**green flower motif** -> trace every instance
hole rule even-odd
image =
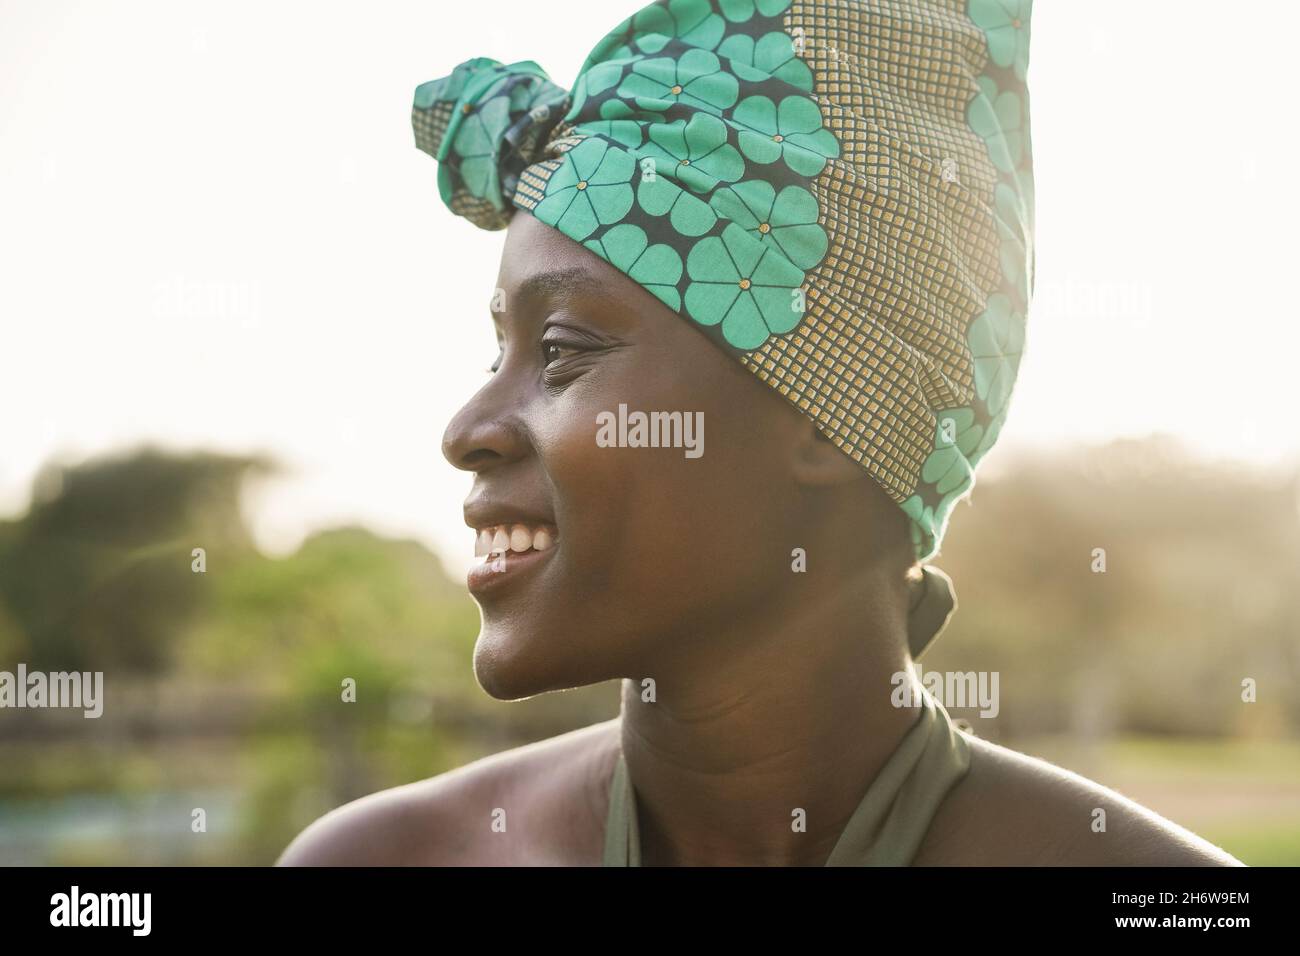
[[[624,223],[611,228],[598,239],[588,240],[584,246],[601,256],[649,291],[676,312],[680,307],[680,296],[677,288],[683,269],[680,255],[670,246],[662,243],[650,245],[644,230],[634,224]]]
[[[1005,415],[996,417],[990,421],[979,444],[970,455],[971,468],[976,468],[984,456],[993,446],[999,436],[1005,421]]]
[[[710,50],[714,49],[724,36],[727,23],[713,9],[708,0],[672,0],[666,6],[658,3],[644,7],[613,30],[596,45],[580,72],[585,72],[589,64],[640,54],[657,54],[674,38],[690,46]]]
[[[999,257],[1003,276],[1012,287],[1018,290],[1022,288],[1025,276],[1026,254],[1024,238],[1026,227],[1021,220],[1021,198],[1012,187],[1000,181],[995,188],[995,206],[997,213],[997,227],[1000,239]]]
[[[903,503],[902,508],[912,521],[910,526],[915,552],[919,560],[925,560],[932,556],[936,549],[938,541],[944,532],[953,506],[964,491],[956,492],[943,496],[936,504],[928,505],[920,494],[914,494]]]
[[[414,96],[413,104],[415,108],[424,109],[430,109],[438,100],[448,100],[455,101],[464,85],[465,78],[463,73],[454,72],[447,76],[423,83],[417,86]]]
[[[818,223],[819,207],[816,198],[800,186],[788,185],[778,194],[772,184],[765,180],[750,180],[716,191],[709,202],[719,214],[735,222],[760,241],[778,250],[796,266],[806,271],[815,267],[825,256],[828,246],[828,236]]]
[[[775,16],[785,11],[793,0],[719,0],[719,8],[728,21],[735,23],[746,22],[751,19],[756,11],[761,15],[767,17]]]
[[[510,102],[506,96],[493,96],[482,103],[465,116],[455,133],[452,148],[460,159],[459,170],[466,187],[473,195],[481,198],[488,197],[495,191],[498,172],[498,150],[502,135],[510,123]]]
[[[738,83],[735,77],[724,71],[717,56],[708,50],[691,49],[678,58],[664,57],[634,62],[630,73],[618,87],[618,96],[625,98],[634,98],[641,109],[665,110],[676,102],[718,115],[735,104],[738,96]]]
[[[1028,64],[1032,0],[969,0],[969,18],[985,32],[990,58],[998,65],[1004,67],[1012,66],[1015,74],[1021,81],[1025,79]]]
[[[1025,137],[1023,130],[1024,122],[1022,98],[1015,92],[999,91],[991,78],[985,76],[976,81],[981,93],[970,102],[967,111],[967,123],[985,141],[991,160],[998,169],[1004,172],[1012,172],[1020,163],[1024,155]]]
[[[803,284],[804,273],[762,243],[755,240],[738,224],[730,222],[720,236],[709,236],[694,244],[687,258],[687,273],[691,280],[685,292],[685,304],[688,314],[703,326],[721,325],[723,336],[731,345],[741,349],[756,349],[772,334],[788,333],[803,318],[794,292]]]
[[[580,241],[586,238],[600,225],[616,222],[626,215],[633,203],[633,191],[630,182],[636,167],[633,155],[621,149],[613,148],[603,139],[591,136],[564,155],[564,162],[547,183],[546,196],[532,212],[537,218]]]
[[[694,192],[706,192],[717,186],[720,181],[733,182],[743,175],[745,167],[739,152],[727,142],[727,129],[724,122],[711,114],[698,112],[689,119],[651,125],[649,129],[649,142],[638,152],[641,159],[650,158],[655,161],[657,174],[669,176]]]
[[[573,96],[574,105],[570,112],[570,116],[576,115],[587,98],[598,95],[615,86],[622,78],[628,63],[633,62],[634,58],[625,57],[595,64],[580,75],[574,87]]]
[[[578,128],[581,132],[593,133],[608,137],[634,151],[640,148],[644,140],[644,131],[648,124],[665,122],[662,114],[639,112],[621,100],[611,99],[602,104],[600,111],[601,121],[594,120],[580,124]]]
[[[755,95],[740,101],[732,115],[733,124],[740,128],[738,138],[741,149],[747,158],[761,164],[769,164],[782,157],[790,169],[798,174],[811,177],[820,173],[829,158],[839,157],[839,144],[833,133],[822,127],[821,113],[815,101],[808,96],[794,95],[783,98],[778,106],[767,96]]]
[[[416,89],[414,97],[414,107],[428,110],[436,101],[458,101],[470,77],[480,70],[501,65],[489,57],[479,57],[464,62],[456,67],[449,75],[420,84]]]
[[[652,179],[643,171],[637,187],[637,201],[643,211],[652,216],[668,216],[670,223],[679,234],[690,237],[700,236],[712,229],[717,220],[717,215],[708,203],[688,192],[667,177],[655,175]]]
[[[1025,341],[1024,316],[1014,309],[1011,301],[1005,294],[995,293],[989,297],[986,310],[973,321],[968,332],[968,339],[973,359],[976,389],[980,398],[984,400],[991,414],[996,416],[1002,412],[1012,391]]]
[[[975,411],[969,407],[942,410],[937,414],[935,446],[922,465],[920,483],[925,486],[922,491],[912,495],[901,506],[911,520],[912,539],[918,558],[924,560],[934,553],[937,541],[944,532],[954,505],[973,486],[975,465],[993,441],[979,424],[975,424]],[[954,435],[954,441],[948,441],[948,434]],[[926,503],[936,495],[939,500]]]
[[[731,70],[743,79],[758,82],[771,75],[807,92],[811,92],[813,88],[813,75],[811,69],[795,52],[792,37],[781,31],[773,31],[758,39],[746,34],[735,34],[726,38],[718,48],[718,53],[729,59]]]
[[[966,489],[974,473],[970,459],[984,434],[983,426],[975,423],[975,411],[967,406],[937,412],[935,446],[922,466],[921,479],[933,486],[941,496]]]
[[[1032,225],[1034,220],[1035,198],[1035,183],[1031,170],[1029,175],[1021,175],[1018,170],[1015,178],[1017,187],[1023,197],[1028,215],[1029,221]]]
[[[922,560],[930,556],[934,548],[936,534],[934,508],[925,504],[924,499],[918,494],[913,494],[900,506],[912,521],[909,526],[915,553]]]

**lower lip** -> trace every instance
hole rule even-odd
[[[507,551],[500,556],[490,557],[470,569],[467,576],[467,586],[471,593],[477,596],[494,592],[518,580],[550,557],[556,548],[553,546],[545,551],[530,550],[521,552]]]

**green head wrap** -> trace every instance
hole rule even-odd
[[[517,207],[559,230],[624,272],[813,419],[821,431],[868,472],[909,516],[918,560],[937,552],[953,505],[973,486],[975,468],[999,436],[1018,369],[1033,278],[1033,183],[1027,74],[1031,0],[661,0],[632,15],[595,45],[570,92],[554,84],[536,63],[473,59],[415,90],[413,117],[417,146],[437,159],[439,191],[449,208],[484,229],[503,229]]]

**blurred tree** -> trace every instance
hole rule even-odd
[[[1156,437],[1101,446],[1013,456],[957,509],[938,564],[953,576],[961,605],[949,629],[923,661],[928,669],[993,669],[1001,673],[1002,712],[995,721],[973,720],[977,730],[1009,737],[1048,732],[1083,733],[1088,727],[1165,734],[1234,735],[1253,720],[1276,725],[1263,711],[1278,709],[1295,728],[1300,722],[1300,526],[1295,471],[1260,471],[1235,462],[1202,460],[1171,439]],[[1243,709],[1239,691],[1244,677],[1254,677],[1261,685],[1260,704]],[[1094,571],[1094,549],[1105,549],[1105,571]]]
[[[193,548],[205,548],[208,559],[248,553],[253,547],[238,511],[239,485],[249,471],[274,471],[274,463],[262,457],[233,457],[206,453],[178,456],[146,448],[70,466],[49,464],[36,479],[29,514],[0,528],[0,597],[7,629],[20,631],[21,639],[9,638],[0,650],[12,655],[20,650],[29,668],[47,670],[115,670],[128,673],[158,673],[167,666],[169,648],[201,608],[206,590],[204,576],[191,570]]]

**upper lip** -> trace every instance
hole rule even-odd
[[[475,493],[464,504],[464,519],[467,526],[476,530],[506,525],[521,524],[531,528],[542,526],[556,527],[555,520],[544,509],[523,507],[502,502],[487,494]]]

